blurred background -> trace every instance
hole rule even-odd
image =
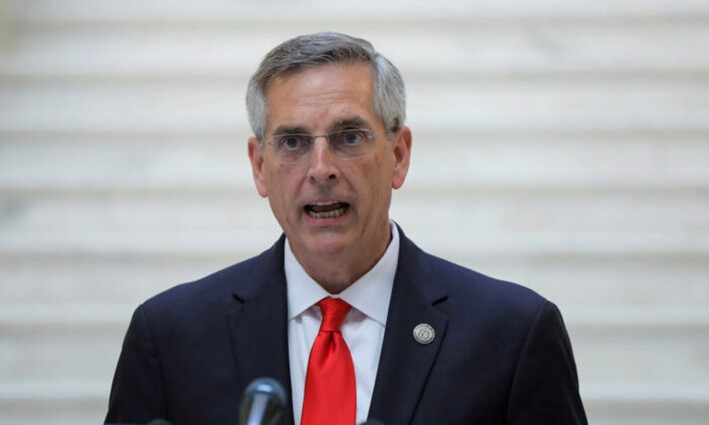
[[[249,130],[243,101],[246,82],[265,53],[281,41],[306,32],[336,30],[367,38],[401,69],[409,89],[409,123],[414,133],[412,168],[405,186],[395,194],[392,216],[422,248],[493,276],[526,284],[557,303],[566,317],[578,364],[582,392],[591,424],[707,424],[709,414],[709,3],[704,0],[489,1],[367,0],[339,4],[325,1],[78,1],[0,0],[0,424],[101,424],[106,408],[113,371],[132,310],[147,297],[254,255],[269,247],[281,233],[266,203],[255,191],[245,150]]]

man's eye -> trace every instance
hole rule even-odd
[[[348,130],[340,133],[340,140],[342,144],[347,145],[359,145],[364,140],[365,136],[363,132],[359,130]]]
[[[280,137],[278,141],[279,146],[286,150],[296,150],[304,146],[305,142],[301,136],[293,135],[286,135]]]

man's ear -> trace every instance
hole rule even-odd
[[[264,158],[259,149],[260,141],[255,137],[248,138],[248,154],[250,162],[251,162],[253,178],[258,192],[260,196],[264,197],[268,196],[267,186],[263,168],[264,164]]]
[[[404,126],[396,133],[396,137],[394,141],[394,150],[395,164],[392,181],[392,189],[398,189],[403,185],[409,169],[412,141],[412,135],[411,131],[408,127]]]

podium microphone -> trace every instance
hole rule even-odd
[[[269,378],[259,378],[250,383],[245,391],[243,400],[240,409],[240,425],[276,425],[282,414],[286,403],[286,395],[284,389],[276,380]]]

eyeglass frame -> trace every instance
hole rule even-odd
[[[294,161],[281,161],[282,163],[291,164],[297,163],[302,158],[306,157],[311,152],[317,138],[325,138],[329,148],[333,151],[338,159],[347,161],[359,159],[368,155],[366,154],[350,158],[338,156],[336,149],[333,149],[330,138],[336,134],[358,131],[364,133],[364,137],[368,140],[365,143],[373,144],[374,139],[381,134],[386,134],[397,130],[389,130],[385,129],[378,132],[374,132],[367,128],[347,128],[345,129],[336,130],[326,134],[318,135],[314,135],[307,133],[282,133],[271,135],[271,142],[265,142],[265,145],[269,145],[274,148],[274,152],[278,152],[278,143],[273,139],[286,136],[293,136],[304,137],[308,142],[308,151],[296,160]]]

